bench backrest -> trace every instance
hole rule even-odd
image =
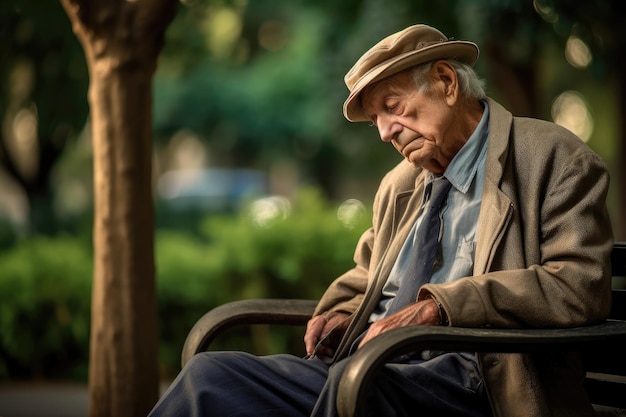
[[[592,403],[598,405],[626,409],[626,349],[622,346],[614,346],[606,344],[598,349],[585,353],[585,363],[587,374],[585,385]],[[626,277],[626,242],[615,242],[611,260],[612,264],[612,273],[614,282],[622,286],[624,277]],[[626,289],[613,287],[612,294],[612,306],[610,316],[610,320],[626,320]]]
[[[623,286],[626,282],[626,242],[615,242],[611,258],[613,280],[623,288],[617,288],[614,286],[612,293],[613,297],[610,318],[618,320],[626,320],[626,290]]]

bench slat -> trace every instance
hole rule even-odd
[[[613,379],[603,379],[587,378],[584,384],[592,403],[595,404],[601,404],[605,406],[617,408],[626,409],[626,380],[622,381],[617,381]]]

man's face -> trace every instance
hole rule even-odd
[[[434,66],[431,74],[436,74],[429,93],[416,87],[410,71],[404,71],[378,82],[364,91],[361,96],[363,108],[370,121],[378,129],[380,137],[384,142],[389,142],[410,162],[416,166],[420,166],[434,173],[442,173],[465,142],[465,138],[458,134],[457,128],[459,117],[454,107],[456,100],[449,97],[450,84],[445,77],[440,77]]]

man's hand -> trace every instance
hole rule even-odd
[[[422,325],[439,325],[440,319],[438,306],[432,298],[429,298],[410,305],[390,316],[375,322],[371,325],[359,345],[359,348],[376,336],[395,328],[407,326]]]
[[[316,356],[320,358],[332,358],[339,343],[349,324],[349,314],[338,312],[328,312],[314,317],[308,321],[304,340],[307,354]]]

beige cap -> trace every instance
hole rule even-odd
[[[361,57],[348,72],[344,79],[350,93],[343,106],[344,116],[350,121],[364,121],[368,120],[363,111],[359,96],[363,89],[367,86],[416,65],[440,59],[455,59],[473,66],[479,56],[479,48],[475,43],[466,41],[449,40],[445,35],[436,29],[422,24],[412,26],[389,36],[376,44]]]

